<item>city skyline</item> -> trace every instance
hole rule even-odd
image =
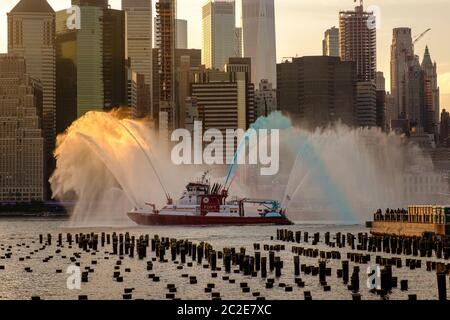
[[[431,32],[424,37],[415,47],[416,53],[422,58],[425,51],[425,47],[428,43],[432,59],[437,61],[438,65],[439,84],[441,89],[441,107],[450,107],[450,42],[440,40],[446,37],[446,15],[450,10],[450,3],[445,0],[431,0],[426,2],[415,0],[407,0],[394,2],[387,0],[380,0],[376,1],[365,1],[365,8],[377,4],[381,10],[381,29],[377,31],[378,43],[377,51],[378,59],[378,70],[384,72],[387,84],[390,84],[390,47],[392,40],[392,29],[398,27],[410,27],[414,37],[427,29],[432,28]],[[275,0],[276,14],[277,49],[277,62],[281,61],[284,56],[297,56],[321,55],[324,30],[338,25],[338,15],[340,10],[352,9],[356,4],[350,0],[307,0],[303,1],[291,0]],[[188,20],[188,27],[190,31],[188,38],[189,48],[202,48],[201,17],[201,9],[207,0],[179,0],[178,5],[178,18]],[[18,0],[3,0],[0,5],[0,25],[5,26],[0,32],[0,52],[5,53],[7,49],[6,30],[6,15],[16,4]],[[48,0],[49,4],[57,11],[69,7],[70,0]],[[111,8],[121,8],[121,0],[109,0]],[[416,19],[419,12],[422,19]],[[192,30],[199,30],[199,32],[192,32]]]
[[[450,274],[450,175],[450,43],[447,39],[449,0],[262,0],[0,0],[0,237],[0,300],[64,301],[137,300],[164,301],[187,299],[185,305],[163,309],[169,316],[215,319],[221,313],[214,306],[190,307],[188,301],[245,300],[268,300],[264,303],[223,305],[221,316],[245,315],[280,316],[270,300],[290,300],[407,301],[448,300],[447,278]]]
[[[450,2],[443,0],[433,0],[425,2],[414,0],[408,0],[392,3],[387,0],[380,0],[376,1],[364,1],[365,8],[376,4],[381,10],[381,29],[377,31],[378,70],[385,74],[387,84],[390,84],[390,47],[392,40],[392,29],[398,27],[410,27],[414,37],[429,28],[433,29],[415,47],[415,51],[422,59],[428,43],[432,59],[438,62],[438,79],[441,90],[441,107],[450,107],[450,58],[448,54],[450,50],[450,42],[441,41],[446,35],[446,14],[450,9]],[[284,17],[276,20],[277,46],[277,62],[281,62],[282,58],[288,56],[298,56],[321,55],[323,34],[325,30],[339,24],[338,19],[339,11],[351,9],[356,5],[352,0],[337,0],[323,1],[307,0],[303,1],[287,0],[275,0],[276,17]],[[188,20],[188,27],[191,32],[188,36],[188,48],[202,48],[202,32],[192,32],[192,30],[201,30],[202,21],[201,16],[201,9],[207,0],[179,0],[178,5],[178,18]],[[0,5],[0,25],[6,26],[0,30],[0,53],[7,53],[6,24],[6,15],[16,4],[18,0],[4,0]],[[69,7],[71,0],[48,0],[49,4],[57,11]],[[121,8],[121,0],[108,0],[112,8]],[[299,41],[292,41],[293,36],[298,37]],[[416,19],[419,11],[422,19]],[[308,30],[308,32],[301,32],[301,30]],[[396,14],[401,10],[401,15]]]

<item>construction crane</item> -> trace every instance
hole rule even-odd
[[[412,43],[413,46],[419,42],[430,30],[431,32],[431,28],[430,28],[426,30],[419,35],[414,37]],[[403,49],[403,53],[405,54],[405,58],[408,59],[413,59],[414,56],[408,56],[408,53],[407,49]]]
[[[422,33],[413,40],[413,45],[414,45],[419,41],[430,31],[431,31],[431,28],[428,29]]]

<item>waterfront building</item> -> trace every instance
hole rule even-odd
[[[23,57],[16,55],[8,55],[0,54],[0,202],[28,202],[45,200],[44,147],[44,140],[42,127],[43,107],[43,83],[27,75],[27,64]]]
[[[45,145],[45,155],[46,177],[48,179],[53,171],[54,165],[53,151],[55,147],[56,133],[56,71],[55,48],[55,12],[46,0],[21,0],[17,4],[7,15],[8,41],[8,53],[18,55],[24,57],[28,75],[41,82],[43,89],[42,127]]]

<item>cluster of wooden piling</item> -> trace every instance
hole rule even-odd
[[[411,237],[370,235],[366,233],[358,233],[357,235],[336,233],[333,239],[328,231],[323,235],[323,243],[332,248],[342,248],[347,246],[352,250],[371,252],[383,252],[387,254],[432,258],[449,260],[450,251],[450,239],[438,237]],[[299,255],[316,258],[320,256],[319,266],[311,266],[301,265],[300,270],[308,274],[317,275],[321,270],[320,283],[326,283],[324,265],[326,260],[341,259],[340,251],[319,251],[318,249],[302,247],[293,245],[291,250],[294,254],[294,264],[295,276],[299,275]],[[402,257],[384,257],[377,255],[374,263],[381,268],[381,287],[370,291],[385,298],[398,284],[398,278],[393,276],[392,267],[402,268]],[[446,276],[450,274],[450,263],[426,261],[426,271],[436,271],[439,300],[447,300]],[[298,244],[302,243],[302,232],[285,229],[278,229],[276,237],[277,241],[290,242]],[[359,289],[360,285],[359,276],[359,266],[355,266],[347,288],[352,291],[354,300],[360,300]],[[371,255],[359,252],[347,252],[347,257],[353,264],[368,264],[371,260]],[[343,278],[344,283],[348,284],[349,274],[349,261],[342,261],[342,269],[337,269],[337,278]],[[423,260],[406,258],[405,266],[411,270],[421,269]],[[320,233],[314,233],[311,245],[315,246],[319,243],[321,238]],[[408,291],[408,280],[400,280],[400,290]],[[309,233],[303,232],[303,243],[308,246],[310,242]],[[409,295],[409,300],[417,300],[417,295]]]
[[[210,269],[212,279],[218,278],[218,271],[224,274],[222,280],[234,285],[237,281],[226,274],[238,274],[244,276],[255,277],[259,275],[263,278],[268,277],[268,272],[273,273],[276,277],[280,277],[283,264],[280,258],[274,254],[286,248],[283,244],[274,246],[264,245],[263,250],[268,252],[267,256],[262,256],[259,244],[254,244],[254,254],[247,253],[245,248],[226,248],[217,252],[209,243],[203,242],[198,243],[166,237],[144,235],[136,236],[125,233],[104,233],[100,234],[90,233],[65,234],[65,238],[61,233],[55,237],[51,234],[39,234],[40,251],[57,246],[56,254],[60,255],[63,247],[82,251],[76,252],[68,258],[71,264],[80,267],[80,262],[82,255],[87,254],[94,256],[101,250],[105,253],[104,260],[116,257],[112,279],[117,282],[121,283],[126,281],[126,273],[132,272],[130,268],[122,268],[125,257],[132,259],[146,260],[146,269],[148,273],[148,278],[153,282],[160,282],[161,278],[156,273],[152,273],[155,263],[172,263],[176,265],[176,269],[199,267],[203,269]],[[81,283],[89,283],[99,261],[95,258],[81,273]],[[204,293],[210,293],[211,299],[221,299],[220,291],[215,291],[215,283],[208,283]],[[256,299],[264,299],[258,291],[253,292],[246,282],[239,283],[242,293],[251,293]],[[168,299],[176,299],[177,287],[172,283],[167,285],[168,292],[164,296]],[[188,278],[190,285],[196,285],[199,280],[196,275],[182,274],[183,278]],[[125,288],[122,296],[124,300],[132,299],[134,288]],[[6,259],[11,257],[12,253],[10,246],[1,258]],[[46,263],[53,259],[52,255],[44,258],[41,262]],[[78,295],[79,300],[88,300],[88,295]],[[25,272],[34,272],[30,267],[26,267]],[[55,273],[63,273],[63,269],[57,269]],[[274,283],[275,279],[267,279],[268,283]],[[32,296],[33,299],[40,299],[40,296]],[[0,265],[0,270],[4,269],[5,265]],[[289,291],[289,285],[285,291]],[[55,244],[53,238],[57,239]]]
[[[226,247],[218,250],[206,242],[195,242],[184,239],[144,235],[135,236],[128,233],[95,233],[39,234],[38,248],[17,259],[25,264],[37,252],[52,249],[51,254],[42,257],[42,263],[47,263],[58,257],[67,258],[72,265],[80,266],[81,257],[92,256],[88,265],[82,267],[81,282],[85,284],[91,282],[97,267],[103,260],[113,260],[112,280],[125,286],[121,295],[124,300],[134,299],[135,288],[127,286],[127,274],[132,272],[131,268],[125,266],[126,259],[135,259],[142,262],[149,282],[143,286],[161,282],[165,283],[165,291],[162,295],[167,299],[178,299],[180,294],[179,283],[166,283],[163,275],[157,273],[155,266],[167,268],[171,266],[181,272],[181,284],[197,287],[212,299],[221,299],[222,295],[217,284],[221,281],[225,284],[238,287],[244,297],[252,296],[257,299],[264,299],[263,289],[269,297],[272,291],[279,290],[293,294],[298,300],[302,298],[301,290],[305,300],[313,300],[311,291],[307,289],[310,283],[317,283],[323,292],[334,292],[336,283],[347,287],[351,300],[362,300],[362,290],[366,283],[365,267],[374,264],[380,266],[381,285],[371,290],[373,294],[385,299],[396,289],[407,292],[409,288],[408,279],[400,279],[395,274],[397,269],[406,268],[412,271],[425,270],[429,272],[436,272],[438,295],[441,300],[447,299],[447,277],[450,273],[450,265],[438,260],[449,259],[449,240],[437,238],[410,238],[369,235],[365,233],[352,234],[337,233],[333,235],[329,232],[322,234],[280,229],[272,239],[280,242],[262,243],[254,243],[252,248],[240,247]],[[5,272],[5,265],[1,261],[11,259],[14,253],[13,247],[1,245],[0,266],[0,272]],[[65,257],[65,248],[73,249],[72,256]],[[37,273],[28,265],[22,269],[28,273]],[[200,270],[208,270],[206,278],[199,278]],[[89,295],[78,295],[79,300],[87,300]],[[17,246],[31,248],[28,244],[22,242]],[[417,299],[416,295],[411,294],[407,297],[411,300]],[[56,273],[64,273],[63,269],[56,269]],[[31,299],[41,299],[34,294]],[[199,286],[207,280],[204,287]],[[96,257],[97,253],[103,254]],[[336,269],[331,268],[338,265]]]

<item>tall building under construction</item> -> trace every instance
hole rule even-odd
[[[340,40],[340,53],[342,61],[353,61],[356,67],[357,81],[357,102],[356,107],[357,121],[359,126],[368,127],[374,127],[377,125],[376,108],[376,79],[377,65],[376,42],[376,18],[373,12],[368,12],[364,10],[362,2],[352,11],[341,11],[339,16]]]
[[[160,135],[168,136],[169,132],[175,128],[176,119],[175,118],[175,78],[174,74],[175,70],[175,57],[176,35],[176,0],[159,0],[156,4],[156,14],[157,12],[155,27],[155,42],[157,50],[157,61],[159,89],[159,99],[159,116],[158,114]]]
[[[375,17],[373,12],[366,12],[362,5],[356,7],[354,11],[341,11],[339,16],[340,38],[340,53],[342,61],[355,61],[358,78],[358,81],[375,81],[376,77],[377,65],[376,42],[376,26],[374,25]]]

